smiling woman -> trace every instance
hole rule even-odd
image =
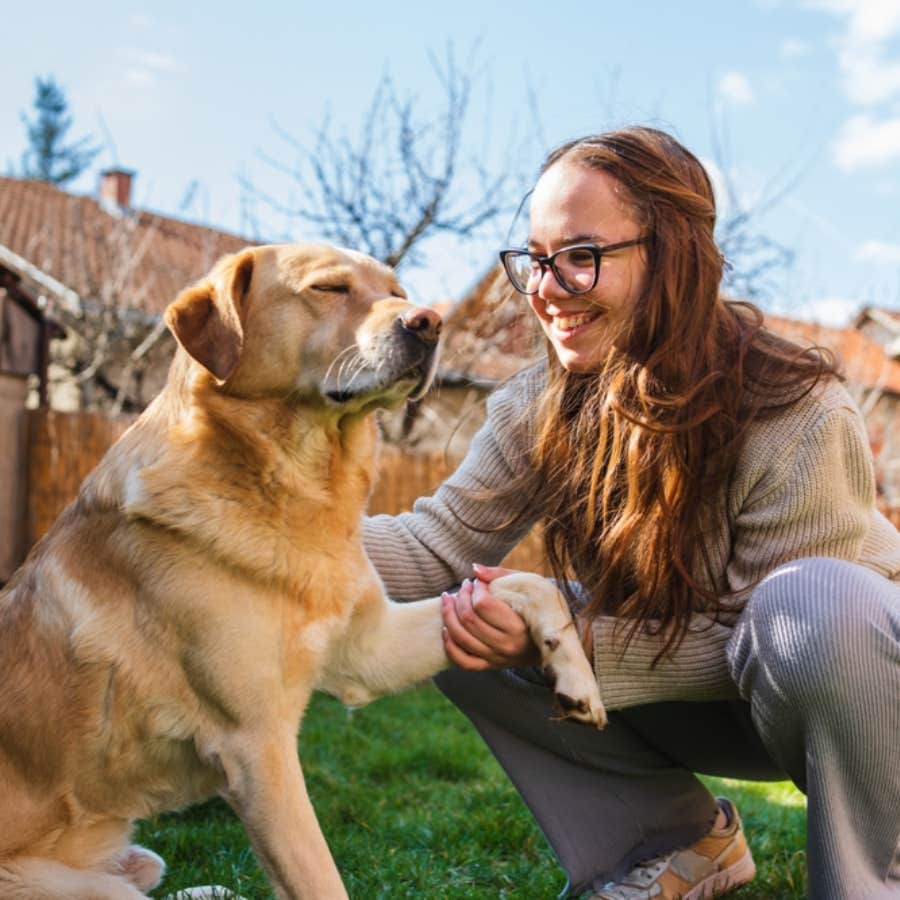
[[[373,517],[366,525],[366,547],[392,595],[407,600],[444,590],[445,648],[458,668],[439,677],[438,686],[473,720],[534,814],[576,889],[592,888],[599,900],[712,898],[754,878],[754,862],[733,802],[710,795],[695,772],[765,780],[789,777],[809,795],[809,891],[814,898],[881,897],[900,889],[900,793],[893,756],[900,719],[900,536],[874,507],[874,475],[865,427],[828,353],[800,349],[768,332],[754,306],[727,301],[720,291],[724,260],[713,238],[716,212],[710,178],[694,155],[663,131],[638,127],[574,140],[549,155],[532,195],[529,246],[500,254],[513,287],[525,295],[546,336],[547,360],[514,379],[489,400],[487,421],[456,474],[406,515]],[[525,624],[491,595],[490,584],[504,570],[493,568],[535,522],[542,524],[547,557],[577,617],[610,720],[602,734],[552,719],[551,684],[531,667],[537,657]]]
[[[538,183],[532,197],[530,258],[536,262],[525,292],[536,315],[561,364],[569,371],[590,371],[597,367],[616,330],[616,323],[627,320],[644,285],[647,262],[641,252],[643,226],[615,178],[600,170],[588,169],[574,163],[565,162],[548,170]]]

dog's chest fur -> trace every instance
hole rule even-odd
[[[263,710],[287,722],[298,721],[332,642],[342,634],[357,604],[380,592],[377,582],[357,535],[375,464],[376,436],[371,421],[349,421],[340,430],[312,429],[307,422],[275,423],[245,452],[226,435],[197,435],[211,424],[202,415],[168,431],[162,454],[145,466],[147,433],[128,437],[85,484],[77,502],[48,535],[40,552],[27,564],[5,603],[24,603],[24,592],[41,615],[29,623],[31,644],[40,643],[43,628],[49,643],[58,643],[61,630],[80,676],[69,688],[69,703],[79,707],[80,737],[74,742],[61,732],[46,739],[76,746],[79,759],[47,761],[47,779],[65,778],[65,770],[79,771],[84,795],[133,815],[137,801],[142,815],[200,800],[216,790],[220,777],[196,752],[205,734],[246,723]]]

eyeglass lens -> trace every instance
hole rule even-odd
[[[588,249],[575,247],[553,255],[550,265],[562,287],[574,293],[581,293],[589,290],[593,287],[596,277],[596,268],[595,255]],[[510,271],[516,287],[527,293],[536,293],[539,287],[544,268],[534,255],[525,252],[510,257]]]

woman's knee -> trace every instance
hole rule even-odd
[[[900,586],[862,566],[829,558],[808,558],[785,564],[768,575],[753,592],[738,623],[729,648],[732,675],[747,700],[761,681],[775,690],[785,702],[852,696],[870,681],[874,669],[884,668],[884,677],[896,679],[900,660]]]

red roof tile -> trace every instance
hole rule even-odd
[[[444,344],[441,357],[441,369],[446,373],[462,374],[475,380],[500,381],[521,370],[541,354],[541,332],[524,298],[512,289],[502,269],[499,265],[486,274],[466,297],[445,314]]]
[[[843,371],[849,383],[867,388],[878,388],[900,394],[900,363],[887,356],[884,346],[864,333],[853,328],[838,329],[807,322],[775,316],[766,316],[766,325],[773,332],[803,345],[813,344],[825,347],[833,351],[841,362]]]
[[[238,236],[141,210],[109,211],[92,198],[70,194],[47,182],[0,177],[0,244],[78,294],[83,300],[113,298],[118,305],[158,314],[183,287],[203,275],[219,257],[254,243]]]

